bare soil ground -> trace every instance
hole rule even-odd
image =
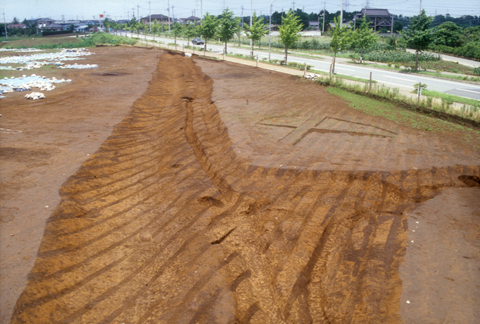
[[[0,323],[8,323],[16,301],[23,290],[29,273],[35,261],[39,245],[43,235],[46,220],[60,201],[59,188],[99,147],[111,133],[113,126],[122,120],[129,111],[133,103],[146,89],[151,78],[152,72],[156,69],[160,52],[125,47],[117,48],[97,48],[92,50],[95,54],[81,61],[90,64],[97,63],[101,68],[92,70],[41,69],[26,71],[14,71],[16,76],[33,73],[50,77],[73,79],[71,84],[59,84],[53,92],[45,92],[46,100],[28,101],[24,98],[25,92],[9,93],[7,97],[0,100],[0,164],[1,168],[0,209]]]
[[[435,211],[429,211],[430,223],[436,225],[428,231],[468,231],[469,240],[455,242],[467,251],[467,258],[456,258],[456,267],[474,269],[480,265],[478,246],[478,215],[479,155],[463,140],[461,132],[449,133],[421,131],[351,109],[345,101],[328,93],[323,87],[290,76],[239,65],[163,54],[148,87],[134,104],[125,117],[88,160],[79,149],[89,141],[84,137],[65,147],[82,155],[81,166],[65,183],[51,182],[38,189],[21,174],[32,170],[19,157],[31,154],[11,151],[16,160],[4,169],[12,174],[11,186],[1,192],[14,209],[34,198],[37,210],[46,215],[43,195],[54,197],[59,187],[61,199],[48,204],[52,209],[28,283],[16,304],[11,323],[346,323],[393,323],[426,318],[435,308],[446,307],[434,293],[426,294],[434,303],[417,303],[410,290],[402,292],[402,281],[414,284],[424,279],[416,271],[408,272],[415,263],[428,266],[409,244],[413,215],[433,200],[440,211],[449,206],[456,222],[435,222]],[[119,94],[114,90],[108,100],[95,101],[122,83],[111,79],[108,85],[97,83],[95,97],[68,96],[50,105],[37,105],[63,128],[84,127],[85,122],[74,123],[73,112],[62,112],[60,108],[69,101],[88,114],[108,104],[115,108]],[[12,260],[23,244],[38,245],[21,226],[28,220],[40,227],[46,218],[23,214],[7,222],[20,233],[26,232],[23,240],[10,245]],[[474,276],[470,282],[456,281],[467,292],[461,306],[467,309],[478,307],[473,286],[479,282]],[[10,130],[29,123],[40,129],[47,116],[15,114]],[[75,154],[64,154],[56,164],[44,157],[44,169],[59,173],[62,164],[71,163]],[[143,66],[136,82],[146,79],[151,67],[140,54],[131,64]],[[440,247],[431,256],[442,268],[450,260]],[[32,150],[31,140],[15,138],[8,145]],[[60,143],[67,132],[55,129],[48,135],[37,134],[40,139],[55,135]],[[422,243],[423,251],[440,244],[427,237]],[[448,276],[473,276],[471,271],[459,271]],[[405,297],[417,308],[404,310]],[[104,121],[88,130],[88,135],[102,125]],[[22,282],[4,286],[22,288]],[[470,312],[467,319],[474,319],[476,312]],[[462,209],[453,208],[462,199]],[[416,256],[409,262],[404,254]],[[71,121],[66,127],[61,116]],[[405,258],[406,270],[399,270]],[[16,263],[7,271],[15,272]]]

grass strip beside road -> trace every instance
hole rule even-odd
[[[447,102],[452,102],[450,103],[456,102],[469,105],[480,108],[480,101],[478,100],[463,97],[455,95],[449,94],[444,93],[431,90],[423,89],[425,90],[422,90],[421,94],[427,96],[427,97],[440,98],[444,101]],[[413,93],[417,93],[419,91],[414,89]]]

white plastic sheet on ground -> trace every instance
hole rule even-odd
[[[17,78],[6,78],[0,80],[0,94],[12,92],[19,92],[28,91],[34,88],[38,88],[42,91],[51,91],[55,89],[55,83],[71,82],[70,78],[69,80],[62,79],[58,80],[54,77],[50,79],[33,74],[30,76],[25,76]]]
[[[79,60],[86,59],[83,57],[95,54],[88,51],[84,48],[79,48],[77,49],[63,49],[59,52],[53,53],[46,53],[29,55],[15,56],[11,56],[0,58],[0,64],[25,64],[25,67],[0,66],[0,70],[28,70],[32,69],[39,68],[44,65],[54,64],[59,66],[63,64],[61,61],[66,61]]]
[[[58,66],[58,68],[65,69],[91,69],[98,68],[98,65],[94,64],[86,64],[84,65],[75,63],[75,64],[66,65],[60,66]]]

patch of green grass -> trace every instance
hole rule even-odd
[[[100,32],[98,33],[91,34],[87,37],[37,37],[34,39],[14,41],[8,43],[3,47],[8,48],[23,48],[34,47],[40,49],[48,49],[93,47],[97,45],[105,45],[103,44],[118,45],[123,44],[132,45],[137,42],[133,39]]]
[[[459,133],[467,144],[472,140],[480,140],[480,131],[474,130],[470,128],[443,120],[435,118],[398,107],[394,104],[390,102],[376,99],[360,95],[335,87],[328,87],[327,90],[330,94],[336,95],[350,102],[349,105],[353,109],[361,111],[369,115],[374,116],[382,117],[392,121],[398,124],[420,130],[431,131],[443,133]],[[480,149],[480,144],[475,147],[478,152]]]
[[[480,81],[480,77],[478,77],[455,75],[443,74],[434,72],[424,71],[419,71],[418,74],[422,74],[434,76],[438,77],[451,79],[458,80],[470,81],[474,82],[478,82]]]
[[[480,107],[480,101],[478,100],[463,97],[450,94],[443,93],[431,90],[423,89],[425,90],[422,90],[421,94],[426,96],[429,97],[441,98],[443,101],[448,102],[456,102],[469,105],[476,107]],[[417,93],[417,90],[414,90],[413,93]]]

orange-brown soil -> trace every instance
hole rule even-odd
[[[322,87],[287,76],[249,67],[163,54],[147,89],[100,147],[60,188],[61,201],[50,216],[27,286],[16,304],[11,323],[395,323],[403,321],[402,281],[399,268],[404,258],[409,232],[408,213],[415,212],[421,203],[434,199],[447,187],[456,188],[478,185],[480,156],[454,136],[426,133],[350,109],[345,101],[329,94]],[[474,200],[480,190],[474,187],[470,193]]]

